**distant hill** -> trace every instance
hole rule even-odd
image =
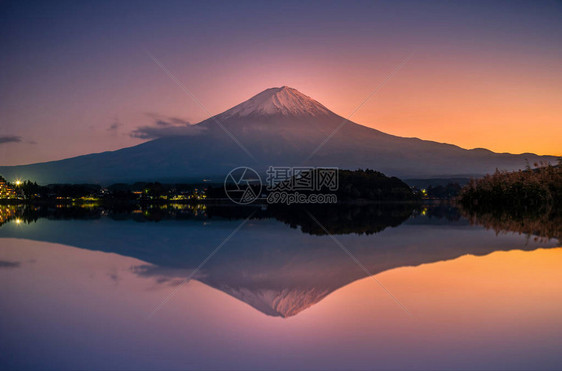
[[[469,177],[493,172],[497,169],[512,170],[524,168],[527,162],[554,161],[553,156],[539,156],[529,153],[516,155],[504,153],[496,153],[483,149],[466,150],[457,146],[418,139],[394,136],[344,119],[313,99],[288,86],[268,89],[227,111],[194,125],[192,135],[165,137],[120,150],[80,156],[63,160],[19,166],[0,166],[0,173],[10,180],[17,178],[29,179],[41,183],[107,183],[145,181],[200,181],[204,178],[221,181],[230,170],[239,166],[249,166],[264,174],[268,166],[296,166],[337,167],[350,170],[370,168],[400,178]]]
[[[301,189],[297,191],[302,194],[319,193],[336,195],[338,202],[355,201],[413,201],[419,199],[410,187],[403,181],[395,177],[388,177],[380,172],[369,169],[352,171],[348,170],[338,170],[338,183],[337,190],[331,191],[325,187],[309,191]],[[292,189],[292,186],[298,177],[303,177],[311,179],[319,179],[322,169],[316,169],[311,171],[304,171],[296,177],[287,181],[281,182],[272,190],[282,191],[285,189]]]

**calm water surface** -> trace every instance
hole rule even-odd
[[[167,219],[157,222],[102,216],[88,219],[41,218],[28,223],[13,217],[0,227],[0,364],[2,368],[109,369],[377,369],[559,369],[562,365],[562,249],[558,240],[537,240],[512,232],[499,233],[472,225],[462,218],[408,217],[402,222],[377,223],[378,233],[359,234],[347,229],[331,236],[295,223],[294,228],[274,218],[250,219],[228,240],[229,236],[245,219],[195,218],[185,220]],[[216,249],[216,253],[200,268],[196,268]]]

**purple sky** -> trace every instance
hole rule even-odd
[[[486,147],[492,150],[562,155],[559,144],[562,137],[562,6],[560,2],[417,2],[206,2],[164,1],[52,2],[4,1],[0,5],[0,165],[47,161],[134,145],[161,133],[158,129],[196,123],[208,117],[206,111],[217,114],[269,87],[287,85],[298,89],[343,116],[348,116],[403,58],[415,50],[414,58],[353,116],[354,121],[394,134],[453,143],[467,148]],[[157,57],[206,106],[204,111],[150,59],[145,50]]]

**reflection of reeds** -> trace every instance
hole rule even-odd
[[[555,166],[544,164],[535,169],[513,172],[503,172],[497,171],[492,175],[488,175],[483,178],[471,181],[461,192],[459,200],[465,214],[473,224],[480,224],[498,231],[507,230],[547,238],[556,238],[560,240],[562,236],[562,165]]]
[[[495,212],[480,212],[462,208],[464,216],[474,225],[481,225],[488,229],[493,229],[497,233],[510,231],[528,235],[529,237],[534,236],[535,240],[550,239],[555,238],[562,242],[562,218],[559,214],[557,215],[545,213],[546,214],[516,214],[503,210],[499,210]]]

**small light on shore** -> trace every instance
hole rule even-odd
[[[16,180],[15,183],[16,186],[20,186],[22,183],[22,181],[20,180]]]

